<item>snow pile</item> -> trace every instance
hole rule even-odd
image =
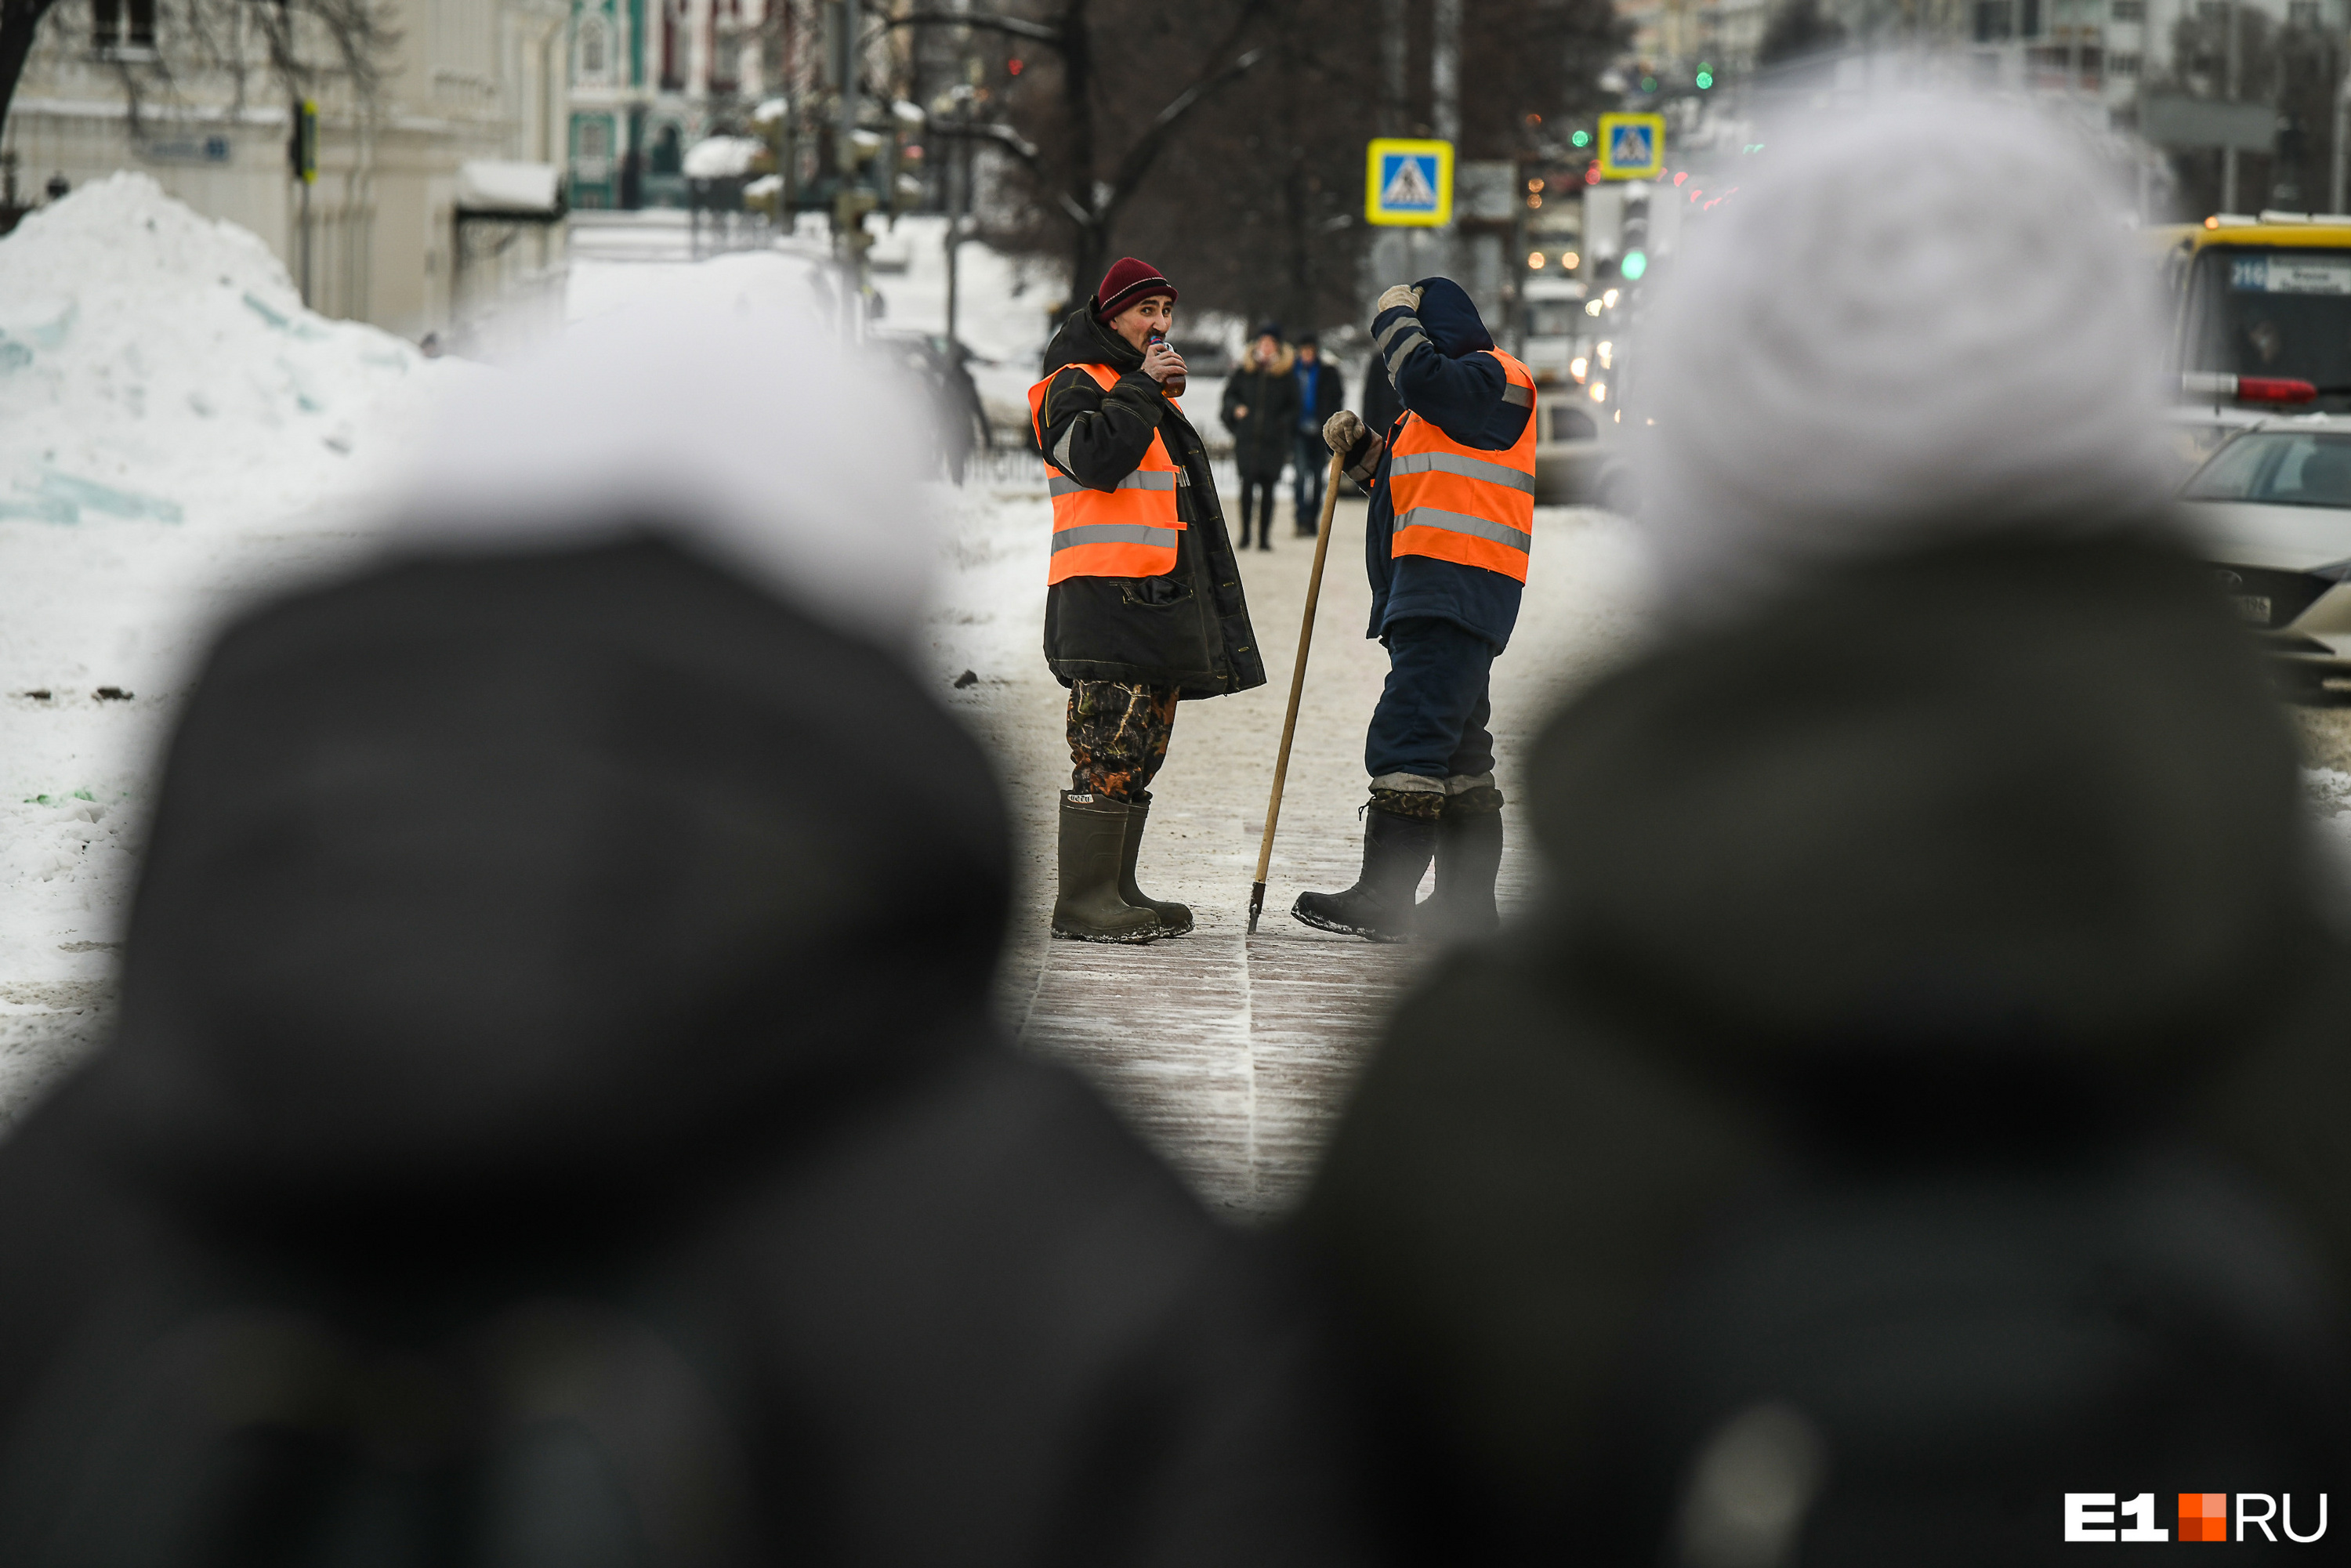
[[[719,136],[705,139],[687,150],[683,160],[683,172],[688,178],[707,179],[741,177],[751,173],[755,163],[768,151],[765,143],[751,138]]]
[[[388,428],[404,428],[430,385],[456,369],[426,361],[408,343],[369,326],[329,320],[306,310],[283,267],[254,234],[204,218],[165,194],[150,176],[124,172],[30,215],[0,246],[0,518],[65,524],[130,520],[177,523],[284,515],[362,480],[356,463]]]
[[[471,160],[459,164],[455,203],[460,209],[476,212],[534,214],[552,213],[558,208],[560,187],[560,172],[553,164],[500,160]]]
[[[33,214],[0,246],[0,1027],[26,996],[102,982],[127,909],[160,745],[215,625],[257,593],[333,567],[373,542],[371,508],[402,463],[432,397],[479,371],[453,361],[429,361],[404,341],[365,325],[328,320],[304,308],[283,267],[254,234],[197,215],[143,174],[120,173]]]

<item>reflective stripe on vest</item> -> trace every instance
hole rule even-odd
[[[1176,495],[1183,477],[1157,430],[1136,469],[1108,490],[1094,489],[1059,471],[1047,455],[1049,486],[1053,513],[1053,533],[1049,557],[1048,585],[1080,577],[1143,577],[1166,575],[1176,569],[1181,529]],[[1032,425],[1040,451],[1044,451],[1043,407],[1050,375],[1029,389]],[[1105,365],[1080,365],[1105,392],[1116,385],[1119,373]]]
[[[1392,556],[1417,555],[1496,571],[1524,583],[1531,545],[1534,486],[1535,395],[1532,374],[1516,360],[1498,350],[1489,350],[1506,373],[1505,402],[1529,409],[1528,421],[1518,441],[1506,452],[1472,448],[1454,441],[1434,423],[1407,412],[1392,446],[1388,481],[1393,511]]]

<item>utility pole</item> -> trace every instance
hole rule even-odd
[[[2226,99],[2233,105],[2239,99],[2241,90],[2241,65],[2239,0],[2225,0],[2224,23],[2226,29]],[[2239,154],[2237,148],[2231,144],[2224,148],[2222,157],[2222,188],[2220,207],[2223,212],[2235,213],[2238,207]]]
[[[1382,71],[1381,135],[1393,137],[1403,135],[1407,95],[1406,0],[1382,0],[1381,53]]]
[[[1459,150],[1459,37],[1463,0],[1434,0],[1432,21],[1431,85],[1432,92],[1432,129],[1436,139],[1456,144],[1454,161],[1458,201]],[[1451,225],[1435,234],[1437,246],[1437,267],[1443,274],[1453,275],[1456,229]]]
[[[863,159],[859,128],[861,92],[857,35],[859,7],[856,0],[837,0],[834,6],[836,79],[839,98],[836,147],[837,190],[833,215],[836,258],[841,273],[842,302],[841,328],[845,339],[854,342],[863,339],[867,277],[865,214],[878,201],[858,183]]]
[[[2351,184],[2351,51],[2345,51],[2341,65],[2341,75],[2335,93],[2329,213],[2338,214],[2345,213],[2351,195],[2346,185]]]
[[[969,131],[975,88],[967,82],[951,89],[960,131],[947,166],[946,262],[946,330],[951,349],[957,336],[958,307],[958,260],[965,223],[972,207],[973,153]],[[956,177],[960,164],[960,192]]]

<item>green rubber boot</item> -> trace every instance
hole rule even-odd
[[[1147,792],[1128,805],[1129,813],[1118,892],[1127,904],[1151,909],[1159,922],[1159,936],[1171,936],[1187,934],[1195,927],[1191,910],[1183,904],[1149,898],[1139,892],[1135,875],[1139,849],[1149,814],[1151,798]]]
[[[1100,943],[1143,944],[1161,935],[1160,918],[1152,909],[1128,904],[1121,894],[1120,883],[1132,808],[1100,795],[1063,792],[1061,797],[1059,850],[1060,890],[1051,915],[1051,931],[1057,936]]]

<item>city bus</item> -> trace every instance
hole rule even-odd
[[[2196,225],[2150,229],[2147,239],[2160,265],[2167,298],[2169,371],[2178,376],[2179,404],[2174,414],[2177,454],[2190,467],[2238,429],[2278,413],[2351,412],[2351,221],[2266,211],[2257,217],[2219,214]]]

